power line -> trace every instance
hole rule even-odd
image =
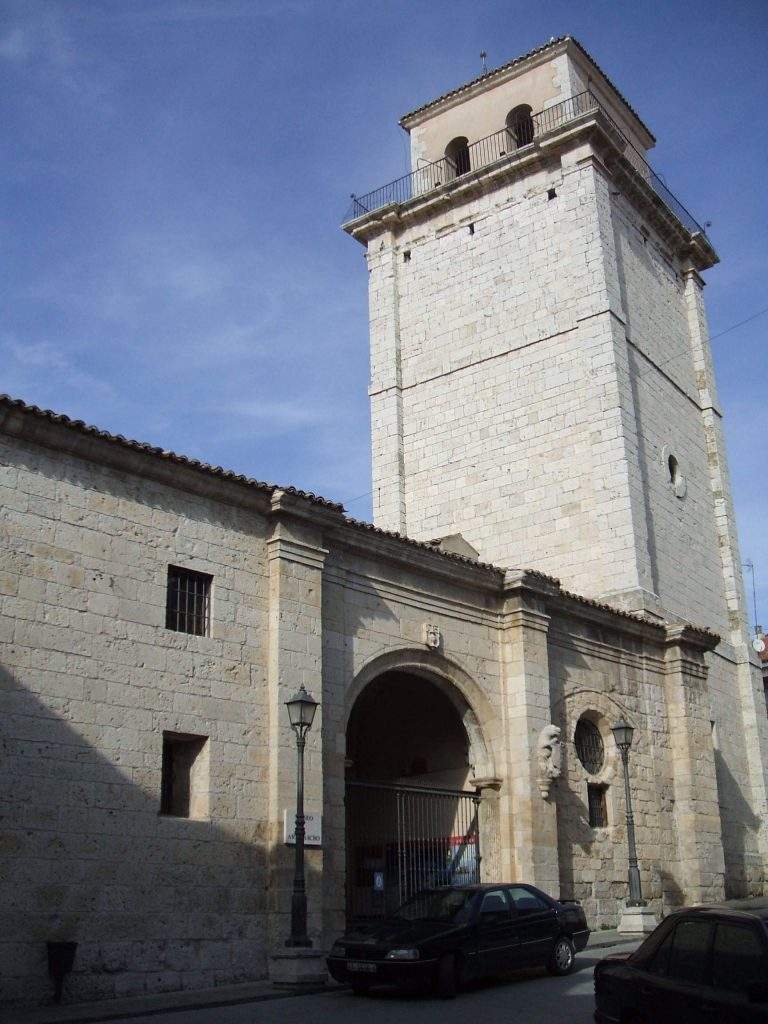
[[[749,322],[767,313],[768,313],[768,307],[765,308],[755,313],[749,317],[735,324],[713,336],[709,339],[712,341]]]
[[[363,499],[371,495],[373,491],[370,491],[365,493],[351,499],[345,499],[341,502],[346,506]]]
[[[746,318],[713,335],[709,339],[710,343],[715,340],[748,323],[768,313],[768,306]],[[689,354],[687,351],[674,355],[658,363],[654,362],[651,368],[643,374],[638,375],[638,380],[652,372],[652,370],[657,369],[673,361]],[[370,496],[372,492],[371,490],[351,499],[344,500],[343,503],[345,507]]]
[[[768,313],[768,307],[765,307],[745,319],[734,324],[712,336],[709,339],[710,343],[719,338],[767,313]],[[688,350],[676,354],[658,362],[651,361],[647,355],[638,349],[652,364],[651,368],[638,375],[637,380],[639,380],[651,373],[654,369],[658,369],[677,359],[683,358],[689,354]]]

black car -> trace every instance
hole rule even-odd
[[[566,974],[573,968],[575,952],[584,948],[590,935],[582,908],[576,902],[559,902],[529,884],[494,884],[425,890],[407,902],[390,918],[352,928],[333,947],[327,961],[330,974],[335,980],[351,985],[355,994],[364,994],[374,984],[392,984],[412,988],[435,984],[440,995],[449,999],[464,982],[477,977],[492,976],[519,967],[544,965],[554,974]]]
[[[666,918],[635,952],[610,956],[596,964],[594,975],[596,1007],[595,1020],[601,1024],[657,1024],[711,1021],[720,1024],[743,1024],[747,1022],[768,1022],[768,899],[735,901],[677,911]]]

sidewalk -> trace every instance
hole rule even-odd
[[[185,1009],[211,1008],[295,997],[299,995],[313,994],[330,989],[330,985],[324,988],[314,987],[298,990],[277,988],[267,979],[261,981],[207,989],[140,995],[103,1001],[44,1007],[28,1010],[11,1011],[10,1016],[2,1018],[2,1024],[94,1024],[98,1022],[116,1020],[131,1016],[152,1016]]]
[[[634,937],[621,934],[615,929],[607,929],[591,933],[586,949],[600,949],[614,946],[637,947],[646,936],[642,936]]]
[[[313,987],[299,990],[275,988],[268,980],[209,989],[134,996],[104,1001],[44,1007],[14,1012],[2,1019],[4,1024],[93,1024],[121,1019],[132,1016],[145,1016],[150,1017],[172,1011],[218,1007],[270,1000],[277,1000],[326,991],[338,987],[332,981],[325,987]],[[591,933],[587,950],[598,950],[614,946],[621,946],[627,949],[637,946],[640,940],[618,934],[617,930],[605,930]]]

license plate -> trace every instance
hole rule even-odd
[[[377,965],[375,963],[356,961],[348,961],[347,965],[347,969],[352,972],[364,972],[375,973],[377,969]]]

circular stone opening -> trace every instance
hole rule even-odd
[[[574,742],[577,754],[582,765],[589,774],[597,775],[603,767],[605,760],[605,754],[603,740],[600,732],[595,723],[586,717],[581,717],[578,722],[575,729]]]

